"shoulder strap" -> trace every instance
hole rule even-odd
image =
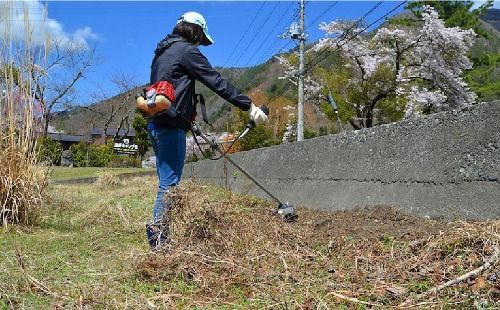
[[[206,108],[205,100],[203,95],[201,94],[194,94],[194,98],[193,96],[195,108],[195,110],[198,103],[200,104],[201,111],[204,122],[210,126],[213,127],[213,125],[209,122],[207,113]]]

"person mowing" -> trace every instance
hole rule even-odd
[[[156,164],[159,183],[157,196],[153,208],[153,218],[151,223],[146,225],[146,229],[149,245],[154,251],[168,242],[168,211],[172,202],[166,194],[180,182],[185,160],[186,148],[186,133],[190,128],[196,110],[195,95],[195,81],[198,80],[221,97],[242,110],[249,111],[250,119],[257,123],[267,121],[267,115],[251,101],[249,97],[244,95],[216,70],[211,65],[207,59],[198,49],[199,45],[207,46],[215,43],[208,33],[207,25],[203,16],[196,12],[187,12],[180,17],[171,33],[159,42],[155,51],[151,67],[150,84],[147,95],[148,101],[157,109],[148,116],[147,128],[156,157]],[[165,103],[165,112],[161,101],[156,98],[162,98]],[[165,97],[158,96],[160,93]]]

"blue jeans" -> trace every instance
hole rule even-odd
[[[153,208],[153,224],[159,224],[162,220],[163,216],[168,210],[171,204],[167,194],[170,188],[176,186],[180,181],[184,165],[186,150],[186,134],[184,130],[176,128],[166,128],[152,129],[148,128],[150,138],[156,157],[157,174],[159,179],[159,184],[157,196]]]

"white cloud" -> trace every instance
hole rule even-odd
[[[12,40],[27,40],[26,33],[30,33],[29,39],[32,44],[39,45],[48,41],[55,41],[64,45],[82,48],[87,48],[90,42],[100,40],[99,36],[93,32],[91,28],[87,26],[79,28],[72,33],[66,32],[60,22],[54,19],[48,17],[47,8],[38,1],[9,1],[5,2],[0,2],[0,35],[9,34]]]

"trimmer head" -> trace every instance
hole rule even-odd
[[[280,215],[285,222],[293,222],[297,220],[298,216],[295,211],[294,207],[288,204],[283,203],[279,203],[277,211],[277,214]]]

